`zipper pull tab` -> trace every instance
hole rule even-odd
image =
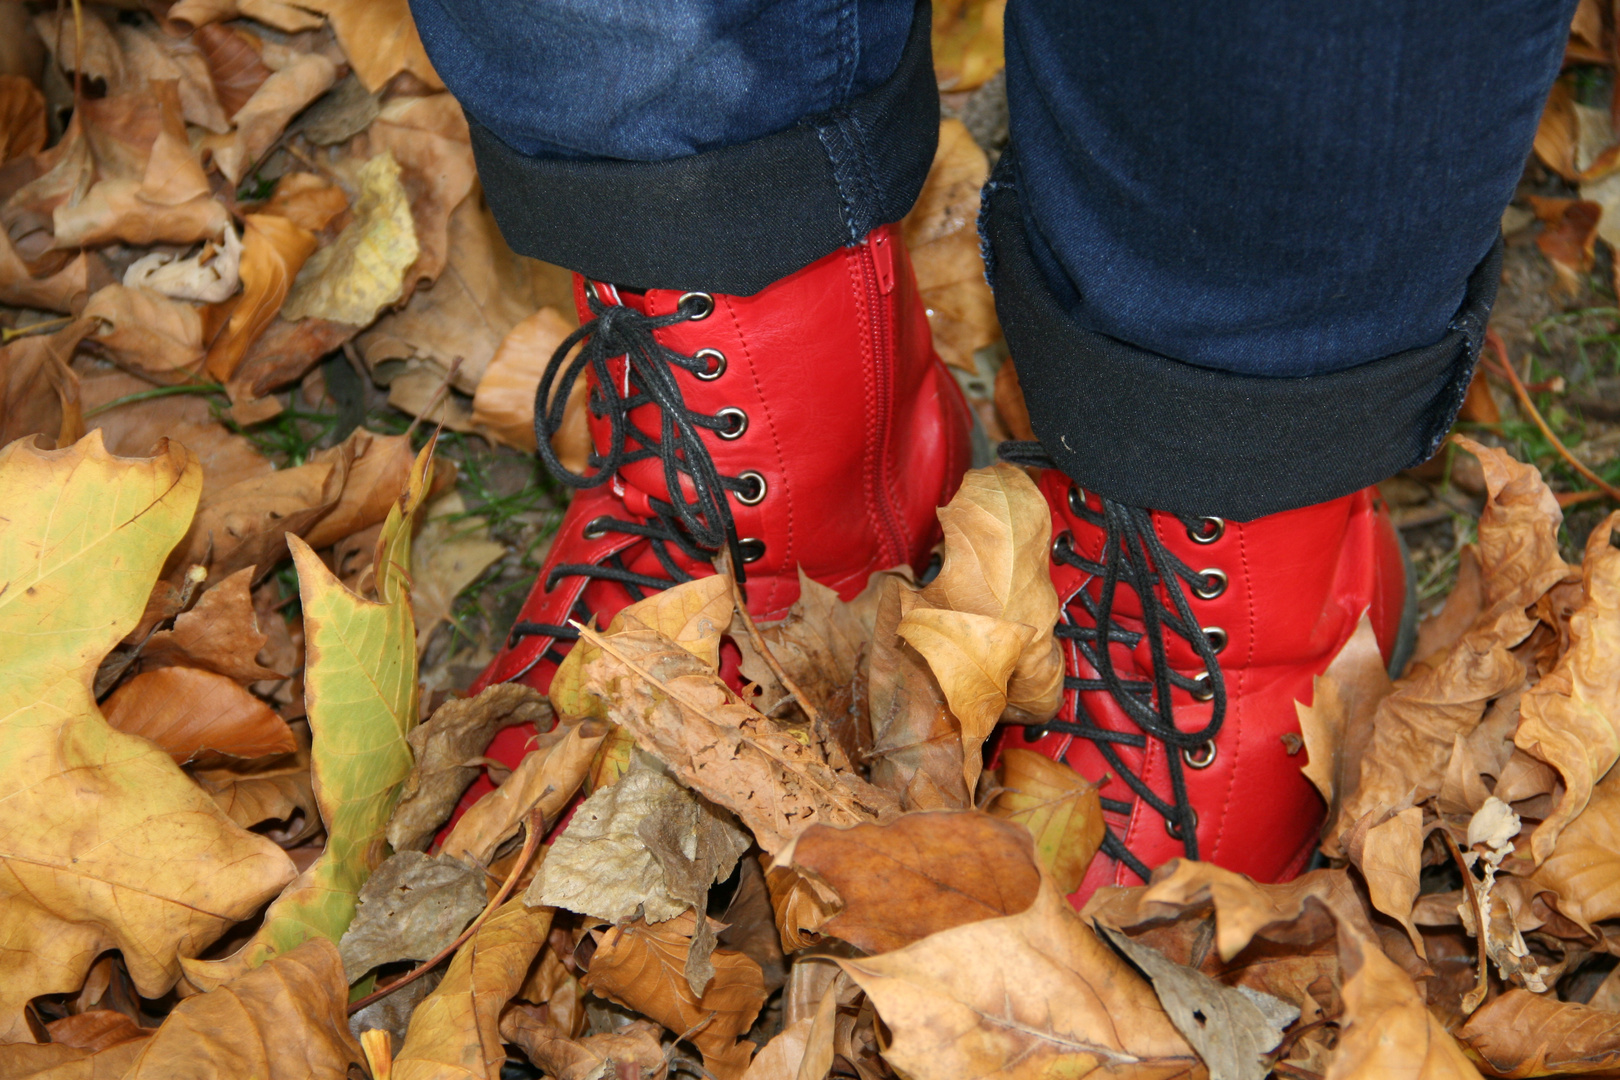
[[[892,234],[887,228],[873,231],[869,238],[868,243],[873,259],[881,295],[887,295],[893,292],[895,285],[894,253],[892,247]]]

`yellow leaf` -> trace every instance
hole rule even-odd
[[[1069,895],[1079,888],[1089,864],[1102,843],[1105,829],[1097,787],[1066,765],[1026,749],[1013,747],[1001,751],[1000,790],[988,808],[988,813],[1025,826],[1034,838],[1037,853],[1053,877],[1059,891]]]
[[[0,995],[0,1042],[32,1040],[21,1010],[36,995],[77,991],[96,954],[118,948],[141,995],[158,998],[175,983],[182,955],[195,955],[275,893],[291,877],[292,863],[271,842],[235,826],[163,751],[142,739],[112,730],[97,710],[90,689],[101,659],[137,624],[166,555],[186,530],[201,487],[201,470],[176,444],[163,445],[154,459],[126,460],[107,455],[97,431],[71,448],[47,453],[17,441],[0,454],[0,709]]]
[[[331,244],[314,253],[299,272],[280,314],[289,321],[313,317],[360,326],[370,326],[382,308],[399,300],[404,294],[404,274],[420,253],[406,192],[400,183],[400,169],[392,154],[385,152],[368,160],[355,178],[359,191],[353,206],[354,219]]]

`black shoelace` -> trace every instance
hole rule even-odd
[[[658,342],[654,332],[684,321],[705,318],[714,308],[712,296],[689,292],[670,315],[650,316],[624,305],[603,303],[593,285],[586,290],[592,317],[556,347],[536,391],[535,424],[538,451],[551,474],[567,486],[584,490],[609,482],[622,467],[651,458],[660,459],[670,500],[649,499],[656,519],[643,522],[602,515],[586,525],[589,534],[621,533],[647,538],[668,579],[630,571],[617,553],[597,564],[567,563],[554,566],[544,586],[548,592],[563,578],[573,576],[617,581],[637,600],[692,578],[671,556],[671,543],[690,559],[708,562],[727,547],[739,581],[743,580],[743,558],[726,492],[745,491],[747,480],[720,475],[701,432],[725,433],[737,420],[725,412],[713,415],[687,409],[674,370],[707,375],[711,360],[679,353]],[[587,472],[574,473],[558,459],[550,437],[561,428],[572,386],[588,366],[596,376],[589,403],[594,415],[608,418],[610,429],[607,453],[591,452]],[[520,621],[512,628],[509,645],[529,636],[546,636],[561,641],[578,640],[578,631],[570,626]],[[650,403],[658,405],[661,429],[655,433],[644,430],[629,417],[634,409]],[[626,373],[616,383],[608,361],[625,356]],[[583,623],[591,614],[582,601],[576,601],[569,617]],[[688,482],[694,498],[687,501],[681,478]],[[544,654],[559,662],[562,655],[553,648]],[[567,355],[583,340],[584,345],[570,361]]]
[[[1074,722],[1054,719],[1025,729],[1025,741],[1034,742],[1051,732],[1089,739],[1138,799],[1164,818],[1169,835],[1181,842],[1188,857],[1197,860],[1196,815],[1187,794],[1183,761],[1195,762],[1194,753],[1211,749],[1225,717],[1226,689],[1214,647],[1199,626],[1182,587],[1184,583],[1197,593],[1210,587],[1205,577],[1167,550],[1154,529],[1150,512],[1101,497],[1101,512],[1087,507],[1072,484],[1068,504],[1076,517],[1104,530],[1105,542],[1100,562],[1082,557],[1063,534],[1054,541],[1053,558],[1100,580],[1100,594],[1093,599],[1086,582],[1065,604],[1054,634],[1073,645],[1097,674],[1098,678],[1065,677],[1065,691],[1074,692]],[[1150,738],[1164,745],[1173,799],[1162,799],[1119,756],[1117,744],[1145,751]],[[1106,691],[1140,732],[1115,732],[1096,724],[1078,695],[1080,691]],[[1115,668],[1108,644],[1116,643],[1134,650],[1146,636],[1152,659],[1151,681],[1123,679]],[[1184,731],[1174,723],[1171,690],[1177,687],[1214,704],[1209,721],[1197,731]],[[1168,631],[1190,643],[1205,667],[1202,675],[1190,678],[1172,670],[1167,660],[1164,633]],[[1143,611],[1143,632],[1131,631],[1114,623],[1114,601],[1121,583],[1138,595]],[[1037,443],[1004,441],[999,456],[1016,465],[1049,469],[1056,466]],[[1101,850],[1147,881],[1152,870],[1107,827]],[[1130,814],[1132,803],[1104,798],[1104,809]],[[1199,528],[1199,518],[1181,518],[1189,529]]]

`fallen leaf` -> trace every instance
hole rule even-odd
[[[1097,787],[1064,764],[1029,750],[1015,747],[1002,750],[997,793],[987,808],[990,814],[1025,827],[1032,835],[1037,853],[1061,893],[1070,894],[1077,890],[1102,841],[1105,829]]]
[[[711,958],[715,973],[700,997],[691,990],[685,972],[698,917],[689,912],[653,926],[642,920],[591,932],[595,946],[583,984],[587,990],[642,1014],[677,1033],[681,1033],[703,1053],[704,1067],[718,1080],[738,1080],[746,1070],[754,1045],[740,1036],[749,1030],[766,998],[759,966],[742,954],[716,949]]]
[[[456,623],[453,610],[456,598],[508,552],[506,546],[491,539],[486,518],[468,514],[459,492],[450,491],[428,506],[412,552],[412,608],[419,642],[424,649],[431,635],[440,625]]]
[[[310,769],[310,748],[307,736],[300,736],[296,755],[273,762],[249,762],[191,770],[193,778],[231,820],[246,829],[269,822],[290,822],[300,812],[304,818],[302,827],[288,832],[282,839],[289,845],[296,845],[320,830],[321,822]]]
[[[259,930],[241,949],[225,960],[187,964],[187,979],[206,989],[318,936],[337,942],[353,919],[359,890],[384,856],[384,828],[413,762],[406,736],[417,720],[416,656],[404,564],[408,564],[412,518],[431,482],[432,440],[416,459],[407,490],[390,512],[379,542],[378,601],[362,599],[345,588],[304,541],[290,540],[298,575],[307,657],[304,679],[306,706],[313,735],[312,762],[314,786],[328,838],[324,852],[270,907]]]
[[[1558,1075],[1610,1074],[1620,1067],[1620,1016],[1614,1012],[1513,988],[1484,1004],[1457,1034],[1458,1039],[1480,1056],[1493,1076],[1513,1078]]]
[[[735,697],[715,673],[684,648],[654,630],[629,630],[606,639],[586,628],[581,640],[602,649],[583,669],[584,691],[601,696],[609,718],[634,734],[639,744],[667,764],[684,784],[737,814],[767,852],[779,851],[791,836],[810,824],[850,825],[894,814],[892,799],[853,775],[835,772],[805,745]]]
[[[0,163],[43,150],[47,139],[47,131],[44,96],[31,80],[20,74],[0,74]]]
[[[1580,276],[1591,270],[1595,259],[1595,248],[1602,208],[1598,203],[1579,199],[1559,199],[1530,196],[1531,205],[1544,227],[1536,237],[1537,246],[1556,272],[1560,288],[1572,295],[1580,290]]]
[[[242,27],[209,23],[196,26],[192,36],[204,58],[219,102],[225,115],[230,118],[243,108],[273,72],[261,58],[263,43],[258,36]],[[185,12],[187,6],[182,3],[170,8],[170,21],[176,20],[175,11]]]
[[[288,724],[264,703],[225,675],[190,667],[165,667],[135,675],[121,685],[101,705],[108,723],[120,731],[147,739],[169,753],[178,764],[223,756],[239,758],[271,757],[294,753],[298,747]]]
[[[269,640],[258,628],[250,587],[254,568],[243,568],[203,592],[194,607],[176,617],[171,629],[160,631],[147,640],[140,654],[143,668],[176,666],[202,668],[244,683],[283,677],[281,673],[260,664],[256,658]]]
[[[327,16],[345,53],[354,65],[356,73],[369,91],[377,92],[398,73],[408,72],[432,89],[444,88],[428,59],[410,12],[407,0],[297,0],[300,7],[319,12]]]
[[[155,1080],[183,1076],[248,1076],[279,1080],[346,1080],[350,1066],[364,1060],[359,1047],[350,1033],[346,1015],[348,989],[335,945],[316,938],[209,993],[190,996],[177,1004],[153,1037],[146,1041],[124,1080]]]
[[[989,175],[989,160],[959,119],[942,119],[934,161],[914,206],[901,223],[901,233],[915,271],[919,297],[927,312],[934,345],[942,360],[953,367],[971,373],[978,372],[974,352],[999,340],[1001,333],[979,246],[977,225],[981,191]]]
[[[132,461],[111,458],[95,432],[71,448],[45,453],[22,441],[0,450],[0,503],[8,508],[0,527],[0,580],[10,583],[0,601],[0,652],[5,672],[0,681],[0,805],[0,895],[6,915],[0,927],[0,1041],[32,1041],[22,1010],[33,996],[77,991],[95,956],[106,949],[119,949],[139,992],[155,999],[175,984],[181,956],[193,955],[250,914],[289,879],[293,867],[271,842],[238,829],[156,746],[108,727],[96,709],[89,688],[103,656],[136,624],[167,551],[183,534],[201,485],[200,469],[177,447],[164,447],[156,458]]]
[[[871,781],[877,788],[893,794],[905,810],[961,809],[971,804],[963,732],[948,708],[944,693],[921,654],[900,638],[896,630],[908,611],[924,604],[914,587],[898,574],[879,578],[872,643],[866,674],[872,747],[869,752]]]
[[[354,219],[331,244],[319,249],[304,263],[280,312],[288,320],[313,317],[360,326],[370,325],[382,308],[402,298],[404,273],[417,258],[419,249],[406,195],[400,183],[399,165],[386,151],[369,160],[356,175],[358,194],[353,206]]]
[[[301,7],[283,0],[179,0],[165,13],[167,22],[183,32],[190,32],[211,23],[245,17],[253,19],[287,33],[318,29],[322,24],[322,19]]]
[[[394,1057],[392,1080],[450,1080],[459,1076],[478,1080],[499,1080],[507,1054],[498,1026],[501,1012],[522,984],[526,973],[545,942],[553,920],[550,908],[526,906],[520,897],[506,901],[457,952],[439,986],[413,1011],[404,1045]]]
[[[1329,809],[1323,827],[1324,835],[1334,835],[1339,826],[1340,808],[1359,785],[1362,761],[1373,733],[1373,718],[1377,705],[1393,688],[1369,616],[1364,612],[1352,634],[1322,674],[1314,677],[1311,703],[1294,702],[1307,757],[1300,770],[1322,795]]]
[[[976,88],[1004,66],[1003,23],[1006,0],[935,0],[933,7],[932,43],[936,75],[941,90],[965,91]]]
[[[349,208],[349,197],[340,186],[328,178],[309,172],[291,172],[282,176],[277,182],[270,199],[259,208],[261,213],[282,217],[313,233],[321,233],[341,214]]]
[[[280,137],[290,120],[335,83],[338,69],[334,62],[319,53],[299,53],[292,56],[253,91],[251,96],[232,116],[233,130],[223,134],[203,136],[201,149],[231,184],[238,184]]]
[[[183,40],[170,37],[154,24],[143,21],[138,24],[120,21],[112,29],[123,56],[127,76],[132,87],[167,81],[176,82],[183,120],[213,132],[228,131],[229,121],[216,93],[216,84],[207,58],[195,40]]]
[[[1620,551],[1611,540],[1620,528],[1620,515],[1612,515],[1590,532],[1582,565],[1582,604],[1569,621],[1570,643],[1551,672],[1526,691],[1520,702],[1521,720],[1513,738],[1517,747],[1556,767],[1566,787],[1553,812],[1546,816],[1532,837],[1531,850],[1538,864],[1552,853],[1560,833],[1583,810],[1595,785],[1620,759],[1620,605]]]
[[[834,711],[834,700],[854,683],[871,632],[862,625],[851,604],[845,604],[836,591],[808,577],[800,567],[799,575],[800,595],[782,620],[757,626],[773,657],[823,714]],[[744,678],[766,688],[769,700],[786,694],[766,660],[757,654],[749,637],[734,626],[731,635],[741,654],[739,669]]]
[[[54,1042],[42,1044],[18,1043],[0,1044],[0,1076],[7,1080],[121,1080],[141,1051],[144,1040],[130,1040],[100,1049],[91,1049]]]
[[[33,29],[49,50],[55,63],[68,73],[80,72],[87,78],[102,83],[109,90],[122,89],[126,83],[123,52],[111,30],[98,12],[92,9],[77,17],[67,9],[40,13],[34,16]]]
[[[549,1024],[538,1021],[530,1009],[512,1009],[502,1016],[500,1030],[503,1037],[520,1048],[533,1064],[546,1075],[561,1080],[593,1080],[609,1076],[624,1076],[623,1067],[633,1069],[636,1080],[661,1080],[667,1073],[668,1062],[660,1041],[662,1029],[644,1020],[636,1020],[614,1031],[591,1035],[577,1040],[569,1038]]]
[[[302,536],[312,548],[320,549],[386,520],[402,492],[408,488],[415,455],[408,435],[383,435],[361,428],[352,432],[342,445],[316,455],[315,460],[336,460],[347,452],[352,453],[352,463],[348,469],[338,501]]]
[[[721,918],[726,927],[717,936],[718,944],[749,956],[760,966],[766,991],[773,993],[785,984],[788,966],[783,950],[765,874],[757,857],[745,857],[740,860],[736,888]]]
[[[153,291],[113,284],[101,289],[89,299],[82,316],[98,322],[94,330],[86,339],[119,365],[162,382],[186,381],[200,369],[204,355],[201,317],[194,307]]]
[[[388,825],[387,838],[395,851],[424,850],[447,818],[466,789],[482,770],[478,759],[498,731],[522,723],[538,729],[551,729],[553,712],[542,694],[520,683],[494,684],[472,698],[449,700],[406,736],[416,761]]]
[[[597,790],[574,813],[564,831],[558,835],[526,895],[530,903],[542,903],[617,923],[639,916],[658,924],[694,907],[702,910],[710,885],[729,876],[750,841],[726,815],[675,782],[642,755],[632,761],[629,771],[613,785]]]
[[[1208,1066],[1211,1080],[1263,1080],[1272,1071],[1267,1055],[1281,1043],[1284,1030],[1299,1018],[1299,1009],[1275,998],[1222,985],[1196,969],[1173,962],[1150,947],[1134,942],[1126,935],[1099,925],[1099,932],[1149,978],[1168,1017]]]
[[[60,448],[75,442],[84,429],[83,410],[80,400],[80,381],[68,363],[74,350],[93,325],[81,320],[53,334],[28,336],[0,347],[0,425],[0,447],[32,434],[43,435]]]
[[[1150,987],[1085,926],[1048,881],[1025,912],[950,928],[902,949],[869,958],[840,961],[840,966],[866,992],[891,1035],[882,1055],[900,1074],[949,1080],[995,1076],[1015,1080],[1060,1076],[1077,1079],[1131,1071],[1140,1076],[1177,1076],[1196,1073],[1200,1061],[1169,1020]]]
[[[1357,866],[1365,877],[1371,902],[1375,908],[1394,919],[1405,929],[1418,956],[1426,956],[1422,938],[1412,920],[1412,910],[1420,890],[1420,874],[1422,866],[1423,812],[1420,807],[1409,807],[1367,831]]]
[[[291,129],[317,146],[327,146],[345,142],[366,129],[380,113],[380,94],[369,92],[352,71],[336,83],[333,89],[300,114]]]
[[[1583,810],[1561,830],[1556,845],[1534,873],[1533,882],[1557,895],[1558,912],[1584,928],[1595,928],[1599,922],[1620,915],[1620,775],[1612,771],[1594,786]]]
[[[112,1010],[99,1009],[88,1012],[70,1015],[46,1025],[52,1043],[65,1045],[80,1049],[99,1050],[131,1041],[138,1041],[150,1037],[152,1030],[141,1027],[125,1014]]]
[[[394,854],[382,862],[360,890],[355,917],[338,944],[348,982],[354,982],[376,967],[402,960],[427,961],[449,945],[486,906],[485,872],[448,856],[409,851]]]
[[[882,825],[865,824],[843,829],[814,826],[804,831],[779,861],[810,873],[833,889],[844,905],[822,928],[867,952],[878,953],[903,948],[936,933],[973,922],[1016,914],[1030,908],[1042,881],[1028,833],[1019,827],[978,811],[937,811],[904,814]]]
[[[225,382],[234,375],[248,349],[281,310],[296,276],[317,245],[312,233],[280,216],[250,214],[245,217],[240,272],[243,291],[226,325],[209,348],[206,361],[207,371],[218,381]]]
[[[556,348],[574,329],[554,308],[545,307],[524,318],[511,328],[495,351],[474,392],[472,420],[482,432],[500,443],[533,453],[537,446],[534,424],[535,400],[542,374]],[[552,439],[553,449],[569,468],[584,467],[590,439],[583,410],[573,408],[565,414],[565,430],[572,420],[575,431],[561,430]]]
[[[223,234],[223,246],[207,243],[195,255],[182,259],[171,253],[155,252],[145,255],[131,263],[124,275],[123,284],[128,289],[147,290],[175,300],[190,300],[208,303],[222,303],[233,295],[241,282],[240,274],[243,245],[232,225],[227,224]]]
[[[547,823],[554,823],[583,781],[606,728],[588,721],[564,725],[540,735],[533,747],[503,784],[477,801],[455,824],[442,843],[441,852],[480,865],[487,864],[500,844],[516,834],[532,810],[538,807]]]

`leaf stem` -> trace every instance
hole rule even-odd
[[[822,717],[812,701],[788,674],[770,649],[748,611],[746,602],[741,593],[741,589],[730,563],[730,551],[723,550],[715,561],[718,571],[727,580],[735,611],[740,619],[754,647],[786,690],[795,698],[811,724],[819,729]]]
[[[152,399],[181,394],[211,394],[224,392],[223,385],[216,383],[189,383],[154,388],[129,394],[109,401],[85,412],[83,418],[88,419],[124,405]]]
[[[1620,503],[1620,489],[1613,486],[1575,457],[1552,430],[1532,400],[1524,384],[1510,363],[1504,343],[1495,330],[1487,330],[1486,343],[1497,355],[1498,363],[1492,365],[1492,369],[1509,381],[1520,404],[1556,451],[1576,472],[1596,485],[1610,499]]]

